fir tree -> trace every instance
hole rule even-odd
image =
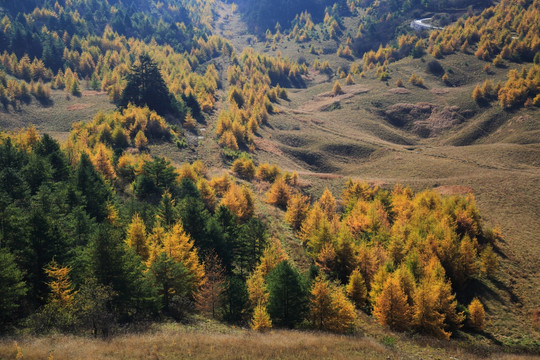
[[[0,273],[0,331],[4,330],[10,320],[12,320],[21,302],[20,301],[27,291],[26,286],[23,280],[23,273],[20,271],[15,262],[15,257],[5,249],[0,248],[0,265],[2,269]]]
[[[307,291],[304,279],[297,270],[292,267],[288,261],[282,261],[268,276],[268,284],[269,294],[268,311],[274,324],[281,326],[292,328],[299,324],[303,320],[307,307]]]
[[[168,114],[179,115],[176,107],[175,109],[176,101],[170,93],[165,83],[157,65],[148,54],[139,55],[138,63],[133,65],[130,72],[127,77],[127,84],[123,92],[118,106],[125,108],[131,103],[137,106],[148,106],[151,110],[155,110],[159,115],[166,115]]]

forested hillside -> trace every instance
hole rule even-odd
[[[125,358],[149,358],[139,345],[153,341],[152,356],[212,358],[224,343],[238,342],[238,352],[227,357],[436,357],[502,356],[501,352],[539,353],[538,248],[539,199],[540,1],[0,0],[0,358],[84,358],[120,354],[120,350],[107,350],[115,342],[136,341]],[[90,341],[89,336],[106,338],[109,345],[100,345],[109,355],[87,349],[64,352],[39,342],[69,334]],[[324,338],[333,353],[310,354],[304,340],[311,336]],[[182,337],[194,342],[180,350],[157,342]],[[414,29],[410,22],[421,21],[424,30]]]

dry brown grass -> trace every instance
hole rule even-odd
[[[206,330],[196,330],[174,327],[170,329],[163,329],[148,333],[118,336],[108,340],[59,335],[24,339],[18,343],[22,351],[23,359],[46,359],[51,353],[55,360],[74,359],[210,359],[350,359],[356,358],[385,359],[393,353],[372,339],[304,332],[277,330],[262,334],[246,330],[231,330],[224,332],[210,332]],[[2,341],[0,345],[0,359],[15,359],[17,352],[14,341]]]
[[[91,359],[95,360],[116,359],[334,359],[418,359],[422,358],[443,359],[502,359],[506,360],[533,359],[534,356],[506,354],[498,353],[486,348],[482,350],[471,348],[473,354],[451,342],[434,340],[427,337],[412,339],[404,335],[390,333],[375,324],[364,324],[360,329],[372,331],[375,336],[352,335],[348,336],[317,332],[286,330],[274,330],[264,333],[221,325],[211,321],[202,320],[192,325],[164,324],[155,326],[146,332],[133,334],[118,335],[108,339],[98,339],[80,336],[53,335],[0,340],[0,359],[16,359],[19,351],[23,360],[45,359],[64,360]]]

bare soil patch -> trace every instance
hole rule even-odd
[[[412,131],[422,137],[430,137],[438,135],[445,130],[453,127],[463,122],[466,118],[460,113],[460,109],[456,106],[450,106],[440,107],[434,104],[428,103],[418,103],[414,104],[404,103],[398,103],[387,108],[384,113],[391,124]]]
[[[444,186],[439,186],[433,189],[438,192],[442,195],[465,195],[470,193],[474,193],[474,191],[471,187],[467,186],[459,185],[442,185]]]
[[[94,104],[84,104],[79,103],[71,105],[66,108],[69,111],[76,111],[83,110],[92,106]]]
[[[408,89],[399,87],[397,88],[389,89],[388,92],[394,94],[410,94],[411,91]]]
[[[448,89],[442,88],[434,88],[430,90],[431,92],[432,93],[436,95],[444,95],[449,93],[450,91]]]

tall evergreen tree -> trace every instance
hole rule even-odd
[[[307,297],[308,291],[305,281],[300,273],[290,265],[288,261],[282,261],[268,276],[267,280],[268,282],[269,295],[268,310],[274,324],[293,328],[303,320],[307,309]]]
[[[225,285],[225,289],[223,293],[224,301],[223,300],[224,308],[224,320],[233,323],[240,323],[245,319],[247,304],[248,304],[249,298],[245,281],[241,278],[237,276],[231,276],[226,279]]]
[[[0,273],[0,332],[7,325],[8,321],[12,319],[15,311],[18,307],[20,303],[20,299],[25,295],[27,290],[24,282],[23,281],[23,274],[16,265],[14,256],[5,249],[0,248],[0,266],[2,270]]]
[[[139,61],[131,67],[131,71],[127,76],[127,84],[122,94],[120,101],[119,106],[125,108],[130,103],[139,106],[148,106],[151,110],[155,110],[158,114],[163,115],[172,114],[177,115],[178,110],[175,103],[176,101],[168,89],[157,65],[147,53],[139,55]]]
[[[107,201],[111,196],[111,190],[105,183],[103,178],[95,169],[89,157],[86,153],[82,153],[75,175],[75,183],[77,188],[85,198],[85,208],[89,215],[96,218],[96,220],[100,221],[104,220],[107,214],[106,207]]]

